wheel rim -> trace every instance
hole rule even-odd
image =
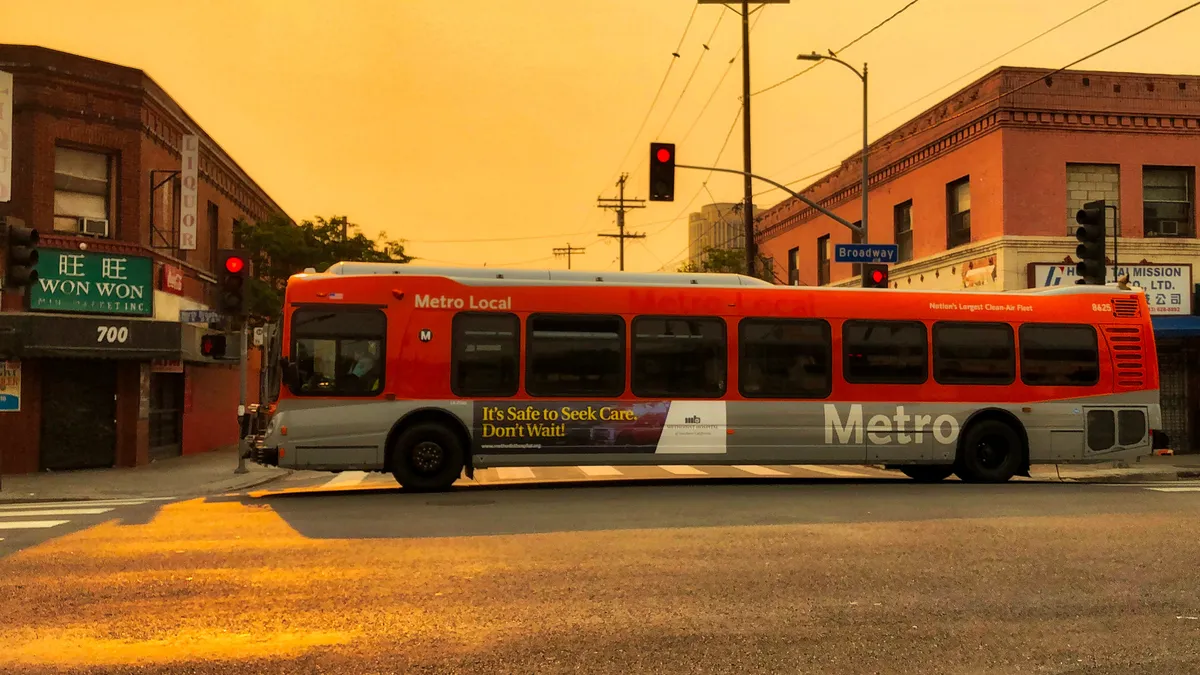
[[[1006,439],[999,435],[989,434],[981,439],[976,446],[975,452],[978,463],[982,468],[992,470],[1000,468],[1005,464],[1012,452],[1011,444]]]
[[[423,475],[435,475],[445,464],[445,451],[438,443],[431,441],[423,441],[414,446],[409,457],[410,466],[417,472]]]

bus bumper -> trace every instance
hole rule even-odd
[[[1151,430],[1152,444],[1152,449],[1155,450],[1167,449],[1169,446],[1169,437],[1163,430]]]

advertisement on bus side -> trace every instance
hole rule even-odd
[[[593,452],[681,454],[690,453],[710,454],[726,452],[727,426],[724,401],[635,401],[548,401],[544,402],[476,401],[474,409],[474,443],[476,452],[488,453]]]

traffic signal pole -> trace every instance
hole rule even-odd
[[[749,172],[723,168],[681,164],[676,163],[674,167],[687,169],[737,174],[746,176],[748,181],[751,178],[760,180],[787,193],[802,202],[860,235],[865,235],[865,229],[859,225],[850,222],[819,205],[819,204],[796,192],[787,186],[767,178]]]
[[[239,395],[238,418],[238,464],[234,474],[244,474],[248,472],[245,462],[246,447],[244,447],[247,425],[246,410],[247,396],[247,359],[248,345],[246,320],[240,321],[239,338]]]

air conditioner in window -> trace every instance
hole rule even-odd
[[[1179,221],[1169,220],[1159,221],[1159,230],[1162,235],[1178,235],[1180,232]]]
[[[109,237],[109,219],[80,218],[78,222],[79,226],[79,232],[86,235],[98,237]]]

